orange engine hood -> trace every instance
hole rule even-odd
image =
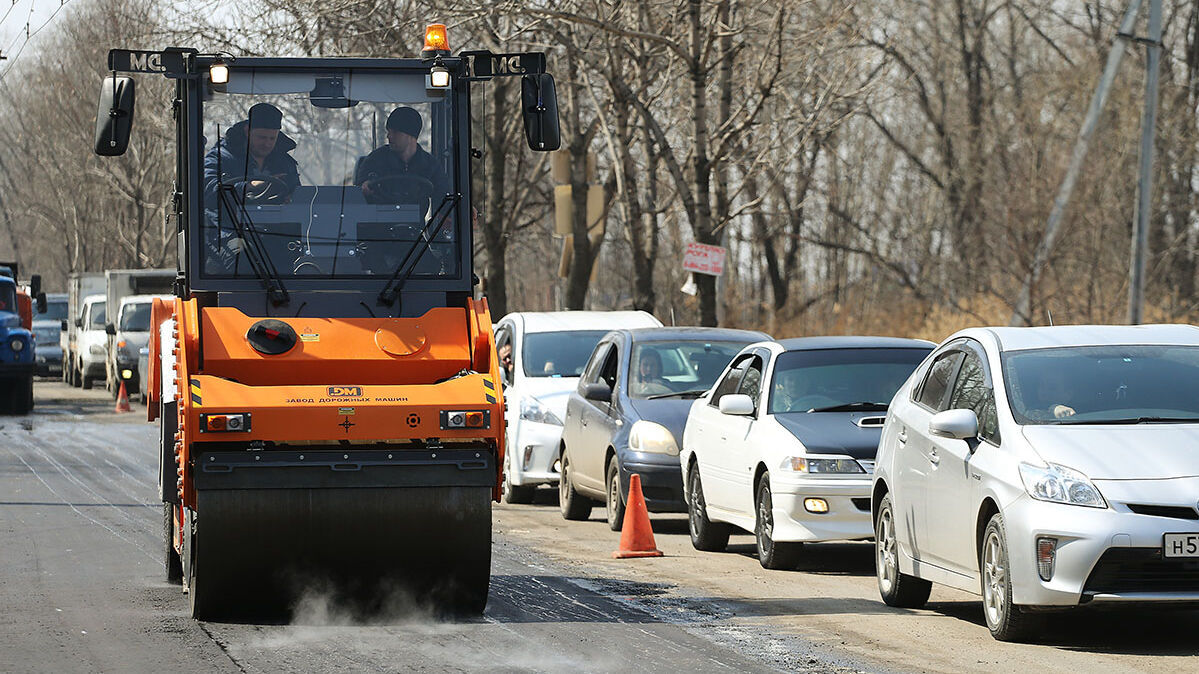
[[[237,309],[228,307],[207,307],[200,310],[200,332],[201,372],[252,386],[323,385],[345,382],[376,385],[431,384],[471,368],[470,331],[467,311],[462,308],[435,308],[418,318],[277,318],[295,330],[300,339],[291,350],[279,355],[265,355],[252,348],[247,338],[248,331],[261,319],[247,316]]]

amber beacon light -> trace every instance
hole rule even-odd
[[[450,51],[446,26],[443,24],[431,24],[426,28],[425,37],[424,52],[442,52],[449,53]]]

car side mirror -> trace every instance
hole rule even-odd
[[[582,385],[581,393],[584,399],[601,402],[611,402],[612,392],[611,388],[605,383],[601,382],[597,382]]]
[[[45,292],[39,292],[35,294],[36,300],[36,308],[38,313],[43,314],[47,312],[48,308],[47,301],[47,297]]]
[[[554,151],[559,149],[561,144],[556,88],[552,75],[544,73],[526,75],[522,77],[522,108],[526,139],[531,150],[538,151]]]
[[[727,394],[722,396],[719,402],[719,409],[722,414],[741,416],[748,416],[753,414],[755,410],[754,403],[750,396],[743,394]]]
[[[115,325],[112,323],[106,323],[105,330],[106,334],[110,335],[115,336],[117,331]]]
[[[32,274],[30,280],[30,292],[31,296],[36,297],[42,294],[42,278],[40,274]]]
[[[74,321],[74,326],[79,329],[83,328],[82,327],[82,319],[80,318],[75,318]]]
[[[97,113],[94,150],[96,154],[104,156],[118,156],[125,153],[130,139],[133,119],[135,93],[134,80],[130,77],[107,76],[103,78]]]
[[[963,440],[973,438],[978,435],[979,427],[977,416],[973,410],[965,409],[953,409],[937,413],[929,421],[929,432],[932,436]]]
[[[67,319],[63,319],[61,320],[60,329],[62,331],[67,331],[68,329],[68,323]]]

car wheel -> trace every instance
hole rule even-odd
[[[609,528],[613,531],[618,531],[622,529],[625,511],[625,499],[621,492],[619,469],[616,458],[612,457],[608,463],[605,483],[607,496],[606,501],[606,515]]]
[[[889,606],[904,608],[921,608],[926,604],[931,593],[932,583],[926,580],[901,573],[898,564],[898,550],[893,508],[889,494],[884,496],[880,502],[875,524],[876,572],[881,599]]]
[[[724,551],[727,547],[731,529],[727,524],[711,522],[707,515],[706,505],[700,477],[699,467],[696,463],[691,469],[688,476],[688,515],[690,539],[693,546],[696,550],[717,552]]]
[[[756,521],[755,530],[760,564],[766,569],[787,570],[794,569],[798,564],[802,549],[802,543],[794,542],[776,542],[773,537],[774,530],[772,498],[768,473],[764,474],[759,482],[756,501]]]
[[[93,379],[85,374],[83,374],[81,378],[81,388],[85,390],[90,390],[93,386]]]
[[[510,460],[506,459],[505,462],[506,465],[502,482],[502,495],[505,502],[511,504],[527,504],[532,503],[534,498],[535,486],[519,486],[511,484],[509,476],[511,469],[510,464]]]
[[[1012,585],[1008,552],[1002,514],[996,513],[990,520],[985,530],[980,555],[981,584],[984,613],[989,630],[994,638],[1001,641],[1021,641],[1026,639],[1040,626],[1039,616],[1031,615],[1012,603]]]
[[[574,488],[570,480],[570,463],[567,455],[564,450],[561,459],[561,472],[559,482],[559,489],[560,511],[565,520],[586,520],[590,518],[593,506],[592,502],[579,494]]]

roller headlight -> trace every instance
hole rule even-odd
[[[780,466],[783,470],[813,474],[865,474],[865,470],[858,462],[850,458],[824,457],[787,457]]]
[[[527,397],[521,400],[520,419],[534,422],[562,426],[563,422],[543,403],[534,397]]]
[[[1052,463],[1045,467],[1022,463],[1019,468],[1022,481],[1028,494],[1035,499],[1044,501],[1100,508],[1106,508],[1106,502],[1100,493],[1087,476],[1076,470]]]
[[[14,352],[20,352],[24,350],[25,346],[24,341],[17,337],[15,337],[10,340],[9,344],[10,348]]]
[[[641,420],[634,423],[630,431],[629,440],[629,449],[636,452],[665,454],[675,456],[679,455],[679,448],[671,431],[659,424],[652,422]]]

